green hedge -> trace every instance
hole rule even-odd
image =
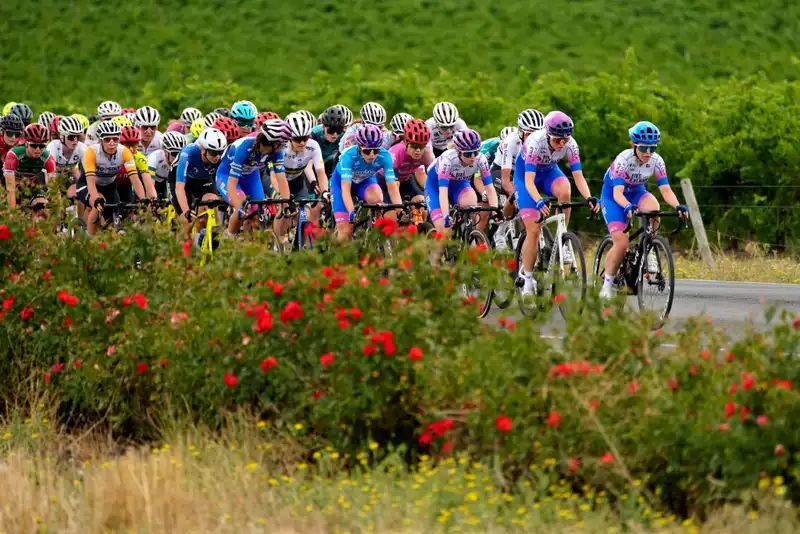
[[[162,230],[130,231],[124,236],[85,240],[53,239],[14,218],[0,232],[0,274],[2,278],[0,328],[0,399],[5,407],[32,389],[43,388],[60,409],[63,421],[76,428],[102,422],[131,439],[152,439],[160,422],[186,414],[215,427],[228,411],[242,406],[313,448],[331,446],[354,459],[374,441],[384,449],[402,448],[410,458],[421,452],[443,455],[462,450],[492,463],[511,480],[532,476],[530,466],[548,466],[545,482],[564,476],[614,491],[639,478],[667,507],[684,514],[742,497],[765,474],[785,476],[791,497],[799,497],[797,456],[800,449],[797,352],[800,341],[800,319],[769,317],[772,325],[766,333],[747,332],[731,347],[706,319],[692,320],[674,336],[651,330],[649,319],[589,298],[582,316],[569,316],[562,343],[543,338],[537,321],[485,323],[475,319],[476,305],[463,298],[459,286],[476,268],[497,273],[487,254],[472,250],[453,270],[431,268],[428,240],[401,235],[390,261],[376,256],[374,245],[334,247],[325,254],[301,253],[282,258],[267,253],[263,243],[241,240],[222,248],[209,265],[199,269],[197,254]],[[131,268],[136,255],[144,262],[141,269]]]

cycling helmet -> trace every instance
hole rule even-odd
[[[318,122],[316,117],[312,112],[305,110],[299,110],[294,113],[299,114],[305,116],[312,128],[317,125]]]
[[[390,126],[392,133],[399,135],[403,135],[405,126],[409,120],[413,120],[413,118],[410,114],[401,112],[393,116],[390,122]]]
[[[208,128],[213,127],[215,120],[223,116],[218,113],[212,112],[205,115],[203,119],[204,126]]]
[[[653,123],[646,121],[640,121],[629,129],[630,140],[638,144],[658,144],[660,141],[660,131]]]
[[[41,144],[49,142],[49,133],[47,129],[40,124],[34,123],[26,126],[23,132],[23,138],[26,143],[37,143]]]
[[[254,116],[258,115],[257,107],[250,101],[246,100],[242,100],[237,102],[246,106],[250,107],[253,111]]]
[[[121,134],[121,126],[116,122],[110,120],[106,120],[101,122],[97,127],[96,135],[101,139],[112,137],[119,137]]]
[[[2,110],[2,115],[4,116],[8,114],[10,110],[16,103],[14,102],[9,102],[4,105],[4,106]]]
[[[544,128],[544,117],[541,112],[533,108],[529,108],[519,113],[517,120],[518,127],[520,132],[527,133],[535,132]]]
[[[79,120],[80,121],[84,128],[84,134],[88,127],[89,129],[90,123],[89,119],[85,116],[81,114],[77,114],[70,115],[73,117]]]
[[[479,150],[481,143],[481,137],[477,131],[469,129],[466,129],[457,131],[454,135],[453,141],[456,149],[460,152]]]
[[[458,121],[459,117],[457,108],[451,102],[438,102],[433,109],[433,117],[436,124],[441,127],[452,127]]]
[[[134,124],[137,126],[153,126],[158,127],[160,120],[160,113],[155,109],[149,106],[144,106],[135,111],[135,115]]]
[[[255,122],[257,128],[260,128],[261,124],[267,120],[276,119],[281,119],[281,117],[276,113],[269,111],[259,113],[256,117]]]
[[[420,119],[412,119],[406,123],[404,133],[404,138],[406,142],[414,144],[427,145],[430,140],[431,134],[430,129],[425,121]]]
[[[126,118],[130,121],[132,125],[136,125],[136,118],[135,113],[126,113],[120,116]]]
[[[85,130],[82,123],[75,117],[70,116],[68,117],[57,118],[52,122],[57,122],[58,135],[65,137],[71,135],[82,135]]]
[[[500,135],[499,137],[502,142],[508,135],[517,134],[518,130],[518,128],[511,126],[507,126],[501,130]]]
[[[305,137],[310,136],[311,130],[313,126],[306,115],[299,112],[289,114],[286,120],[291,132],[291,137]]]
[[[21,119],[26,126],[30,124],[32,120],[33,116],[32,110],[28,105],[21,103],[16,103],[10,108],[9,113],[17,116]]]
[[[134,108],[124,108],[121,110],[121,114],[124,115],[131,114],[135,114],[137,110]]]
[[[373,102],[368,102],[363,105],[360,111],[360,117],[365,123],[375,125],[383,125],[386,120],[386,113],[384,108],[380,104]]]
[[[211,127],[216,129],[222,132],[226,138],[227,142],[230,144],[241,137],[241,133],[238,125],[232,118],[221,116],[216,119]]]
[[[188,107],[183,110],[180,116],[179,120],[186,125],[189,126],[196,120],[203,117],[202,111],[192,107]]]
[[[285,121],[278,119],[270,119],[262,123],[260,127],[260,131],[269,142],[278,142],[287,141],[291,136],[291,129]]]
[[[179,152],[187,143],[186,137],[179,132],[173,131],[165,134],[162,141],[162,147],[168,152]]]
[[[208,128],[203,131],[198,138],[197,143],[200,147],[206,150],[210,150],[221,151],[225,149],[228,144],[224,134],[220,130],[213,128]]]
[[[0,122],[0,129],[7,133],[16,133],[20,134],[24,131],[25,126],[21,118],[16,115],[10,114],[5,114]]]
[[[141,134],[139,129],[131,125],[132,126],[126,126],[122,128],[120,138],[120,142],[124,144],[134,143],[138,144],[141,140]]]
[[[230,117],[230,111],[228,108],[220,107],[215,109],[214,108],[214,112],[226,117]]]
[[[52,139],[59,137],[59,130],[58,126],[60,122],[64,117],[62,116],[55,116],[50,122],[48,129]],[[74,135],[79,135],[78,133]]]
[[[372,124],[364,124],[358,128],[355,134],[355,142],[358,147],[365,148],[378,148],[382,146],[383,140],[383,133],[380,127]]]
[[[36,123],[40,124],[49,130],[51,122],[56,116],[54,113],[47,111],[40,113]]]
[[[571,136],[574,129],[574,125],[571,119],[564,113],[560,111],[552,111],[545,116],[544,121],[547,130],[547,134],[552,137],[566,138]]]
[[[336,106],[340,108],[344,113],[346,118],[346,125],[350,125],[353,121],[353,114],[351,110],[346,106],[342,104],[337,104]]]
[[[320,122],[325,126],[329,128],[344,129],[348,122],[348,115],[344,106],[340,105],[335,105],[326,109],[326,110],[322,115]]]
[[[105,101],[98,106],[97,111],[97,115],[102,119],[106,120],[118,116],[122,114],[122,110],[121,105],[113,101]]]
[[[231,109],[230,117],[236,121],[239,125],[252,125],[254,122],[257,114],[255,106],[251,103],[246,101],[241,101],[234,103]]]
[[[123,128],[127,126],[133,126],[133,123],[128,118],[121,115],[111,119],[111,121],[116,123],[121,127],[119,128]]]
[[[190,133],[194,139],[198,139],[200,135],[205,128],[204,119],[196,119],[192,124],[190,129]]]

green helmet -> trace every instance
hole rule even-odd
[[[2,111],[2,115],[7,115],[10,111],[13,106],[17,104],[14,102],[9,102],[3,107]]]
[[[205,128],[204,118],[200,118],[193,121],[190,128],[190,133],[193,139],[198,139],[201,134]]]

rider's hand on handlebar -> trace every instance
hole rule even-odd
[[[630,220],[633,218],[634,213],[634,209],[633,205],[629,203],[624,209],[624,212],[627,219]]]
[[[679,204],[674,208],[677,212],[679,217],[684,218],[688,218],[689,214],[688,213],[688,207]]]
[[[588,197],[587,201],[593,213],[597,214],[599,212],[600,208],[600,204],[599,200],[595,197],[589,196],[591,197]]]
[[[444,218],[444,227],[446,228],[450,228],[451,226],[451,220],[450,215],[445,215]]]
[[[543,199],[538,200],[536,203],[535,208],[540,212],[543,217],[548,217],[550,213],[550,202]]]

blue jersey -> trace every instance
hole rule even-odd
[[[352,146],[342,154],[338,163],[334,174],[339,176],[342,182],[347,181],[358,184],[377,174],[382,169],[386,183],[396,181],[391,154],[385,148],[381,148],[379,153],[373,163],[367,163],[360,154],[358,147]]]
[[[185,182],[189,179],[198,180],[214,179],[219,163],[215,164],[208,164],[203,162],[202,158],[201,147],[194,143],[185,146],[181,151],[177,166],[176,177],[176,182]]]
[[[260,171],[271,164],[271,170],[276,173],[285,173],[284,162],[284,155],[282,150],[266,154],[261,154],[256,145],[256,137],[244,137],[229,145],[223,157],[219,173],[238,180],[245,176],[249,176],[255,173],[260,175]]]

